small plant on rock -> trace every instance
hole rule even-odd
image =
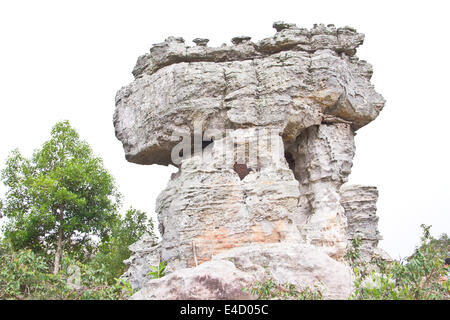
[[[153,279],[162,278],[164,275],[165,277],[165,271],[167,264],[167,262],[163,261],[162,260],[158,266],[150,266],[151,271],[146,275],[148,275],[152,277]]]

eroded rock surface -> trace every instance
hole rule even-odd
[[[267,243],[285,241],[300,241],[300,234],[294,222],[294,217],[297,210],[299,191],[298,183],[283,156],[274,161],[271,152],[261,147],[257,159],[243,159],[247,175],[240,175],[236,172],[239,150],[245,150],[246,145],[255,145],[256,141],[271,144],[270,138],[265,129],[250,128],[233,130],[226,138],[217,140],[203,152],[203,156],[195,155],[181,162],[179,176],[171,181],[157,199],[157,209],[160,229],[163,239],[161,246],[162,259],[171,263],[176,268],[192,267],[198,263],[210,260],[212,256],[228,249],[251,243]],[[281,136],[275,136],[273,143],[282,149],[283,145]],[[283,155],[280,151],[274,154]]]
[[[383,239],[378,230],[378,222],[379,218],[376,214],[376,204],[378,197],[378,192],[377,188],[372,186],[350,185],[345,185],[340,189],[341,203],[345,210],[348,225],[347,232],[348,241],[352,241],[357,237],[361,239],[361,245],[360,249],[363,260],[370,261],[374,258],[381,258],[385,260],[391,260],[388,254],[378,247],[378,242]]]
[[[144,235],[140,240],[130,246],[129,248],[132,253],[129,259],[125,260],[124,262],[129,268],[123,276],[125,278],[129,281],[133,288],[141,288],[145,282],[149,280],[147,275],[150,270],[150,266],[158,266],[161,260],[160,255],[160,245],[159,245],[156,237],[148,235]]]
[[[195,268],[191,268],[181,269],[162,278],[150,280],[143,285],[142,289],[132,296],[130,300],[207,300],[211,299],[220,300],[235,300],[254,299],[254,297],[241,289],[252,282],[254,278],[250,275],[237,269],[233,263],[229,261],[219,260],[221,261],[208,261]]]
[[[156,208],[162,240],[158,244],[145,239],[133,247],[126,276],[135,288],[143,288],[134,298],[247,298],[237,287],[265,277],[261,266],[268,262],[271,266],[271,275],[278,280],[313,285],[314,279],[325,282],[326,297],[344,298],[352,284],[343,258],[349,240],[361,233],[364,237],[364,254],[374,253],[380,236],[370,230],[376,227],[374,196],[371,187],[342,187],[350,174],[355,150],[354,139],[355,131],[375,119],[384,106],[384,100],[370,82],[373,67],[355,56],[356,48],[363,43],[364,35],[351,28],[317,25],[309,30],[285,22],[275,22],[274,27],[278,32],[272,37],[254,43],[249,36],[233,37],[232,44],[214,48],[207,47],[208,39],[196,38],[192,47],[179,37],[170,37],[139,58],[133,71],[134,81],[117,92],[114,122],[117,138],[122,142],[127,160],[139,164],[176,165],[178,169],[158,198]],[[168,275],[162,279],[149,280],[146,274],[150,265],[155,265],[162,260],[168,262]],[[325,268],[327,263],[336,271]]]
[[[273,37],[262,40],[256,44],[249,41],[240,41],[236,45],[213,48],[202,46],[187,47],[182,38],[169,37],[165,42],[154,45],[146,56],[140,57],[133,73],[137,79],[117,93],[114,120],[117,138],[122,141],[127,160],[141,164],[171,164],[171,149],[178,143],[172,139],[173,133],[193,129],[194,121],[202,121],[204,130],[211,128],[224,130],[254,126],[277,127],[282,133],[284,142],[293,142],[303,130],[313,125],[319,125],[324,121],[349,122],[356,129],[374,120],[384,105],[384,99],[374,89],[370,82],[373,67],[353,55],[365,37],[351,28],[336,28],[319,25],[310,30],[298,28],[293,25],[281,27],[277,24],[279,31]]]
[[[355,148],[354,143],[354,132],[350,125],[345,123],[337,123],[335,124],[324,124],[310,127],[301,134],[293,145],[288,148],[294,160],[294,173],[300,184],[300,193],[298,211],[296,215],[296,222],[304,240],[308,243],[324,248],[329,255],[340,260],[345,254],[347,243],[347,236],[346,232],[347,222],[344,209],[341,204],[339,190],[342,184],[346,182],[351,170]]]
[[[300,290],[307,287],[321,291],[325,299],[346,299],[351,295],[352,287],[352,273],[349,267],[332,259],[323,252],[319,252],[313,247],[297,243],[277,243],[275,244],[258,244],[236,248],[224,252],[195,268],[180,269],[160,279],[148,280],[140,291],[135,294],[131,299],[255,299],[248,290],[242,290],[243,287],[249,289],[259,281],[270,278],[280,283],[289,283],[294,285]]]

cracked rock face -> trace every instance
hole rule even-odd
[[[163,238],[161,255],[163,260],[172,262],[172,267],[181,268],[196,265],[195,259],[200,263],[210,260],[215,254],[231,248],[253,243],[267,243],[285,241],[300,241],[298,229],[294,222],[294,214],[297,210],[299,194],[298,183],[283,156],[278,159],[279,166],[272,158],[272,154],[260,149],[257,159],[244,161],[243,167],[249,167],[251,171],[245,170],[248,174],[239,176],[236,166],[240,142],[248,142],[251,146],[257,139],[260,146],[262,142],[269,143],[265,130],[251,129],[235,129],[226,138],[215,140],[211,147],[205,150],[203,157],[194,156],[183,161],[180,167],[180,175],[171,181],[157,199],[157,209],[160,229]],[[283,146],[281,137],[277,136],[278,145],[281,149]]]
[[[355,151],[353,130],[349,124],[343,123],[323,124],[319,126],[313,126],[303,131],[294,144],[288,149],[294,160],[294,173],[299,183],[300,194],[298,210],[295,216],[297,225],[304,240],[308,243],[324,248],[329,255],[337,259],[343,258],[347,244],[347,238],[346,234],[347,222],[344,209],[341,204],[339,190],[342,184],[346,182],[351,170],[353,157]]]
[[[362,258],[366,261],[370,261],[374,258],[381,258],[385,260],[391,260],[388,254],[378,247],[378,242],[383,239],[378,230],[378,217],[376,214],[376,202],[378,198],[378,192],[377,188],[372,186],[350,185],[345,185],[340,189],[341,203],[345,210],[348,225],[347,230],[347,237],[349,242],[358,237],[362,240],[360,249]]]
[[[156,207],[162,239],[158,244],[145,239],[132,247],[133,255],[127,262],[130,266],[126,276],[136,288],[145,287],[138,297],[161,297],[153,291],[161,290],[174,298],[180,297],[241,298],[234,286],[227,282],[227,273],[241,285],[264,276],[216,259],[227,254],[252,256],[253,249],[277,259],[298,249],[294,259],[287,259],[286,268],[300,269],[315,254],[326,259],[318,258],[316,268],[326,268],[327,258],[335,263],[340,278],[349,281],[343,259],[348,242],[358,234],[364,234],[364,249],[368,256],[376,251],[379,237],[370,230],[376,229],[375,200],[371,187],[342,187],[350,175],[355,150],[354,139],[355,131],[375,119],[385,104],[370,82],[372,67],[355,56],[356,48],[363,43],[364,35],[349,27],[336,28],[332,25],[315,25],[310,31],[289,23],[275,22],[275,36],[254,43],[249,36],[233,37],[232,44],[214,48],[207,47],[208,39],[195,38],[195,46],[187,46],[183,38],[171,37],[151,48],[150,53],[140,56],[133,71],[136,80],[117,92],[114,122],[117,138],[122,142],[127,160],[139,164],[175,165],[179,169],[159,196]],[[325,281],[326,276],[318,276],[310,269],[304,269],[302,274],[325,282],[331,297],[344,297],[350,287],[334,279]],[[173,273],[172,280],[150,280],[145,276],[149,266],[161,260],[168,261],[167,273]],[[181,287],[193,284],[200,292],[190,296],[183,289],[171,292],[167,286],[176,282]],[[219,293],[208,287],[213,282],[225,289]],[[271,270],[273,278],[282,279],[279,273],[284,267]],[[198,281],[204,274],[213,277],[214,281]],[[265,263],[256,258],[253,270]],[[338,282],[342,292],[333,291]],[[219,265],[228,271],[218,272]]]

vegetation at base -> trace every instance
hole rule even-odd
[[[431,226],[421,225],[422,229],[421,243],[410,257],[396,261],[385,261],[375,257],[369,263],[363,260],[360,253],[361,239],[355,238],[347,249],[345,259],[352,268],[355,275],[353,295],[349,299],[357,300],[450,300],[450,286],[448,280],[448,268],[444,264],[445,259],[449,257],[450,240],[445,233],[438,238],[432,237],[430,232]],[[261,300],[281,299],[286,300],[319,300],[323,298],[322,293],[319,287],[298,289],[293,284],[285,283],[278,283],[269,275],[263,282],[254,282],[250,288],[242,288]]]
[[[446,278],[448,270],[444,265],[445,259],[449,256],[450,240],[445,233],[437,239],[432,237],[430,233],[431,226],[421,225],[423,232],[420,245],[410,257],[396,261],[388,262],[378,259],[374,259],[368,263],[362,260],[359,248],[361,243],[360,239],[355,239],[352,244],[347,250],[346,259],[353,269],[355,276],[354,286],[355,290],[351,299],[366,300],[445,300],[450,299],[450,288],[448,280]]]
[[[133,293],[130,284],[121,279],[116,279],[112,282],[108,281],[104,269],[96,269],[89,265],[68,258],[63,260],[62,267],[60,271],[55,275],[50,271],[44,257],[38,255],[29,249],[24,249],[14,252],[10,246],[3,244],[0,250],[0,299],[17,299],[21,300],[38,299],[54,300],[58,299],[90,299],[114,300],[121,299],[125,299]]]
[[[257,281],[252,284],[251,287],[242,289],[243,291],[247,291],[254,296],[256,296],[258,300],[322,300],[323,298],[322,293],[317,284],[314,288],[306,287],[299,289],[293,284],[289,283],[279,283],[272,278],[268,272],[268,275],[264,281]]]
[[[50,139],[34,152],[31,158],[24,157],[17,149],[12,151],[7,160],[0,177],[6,188],[6,193],[0,201],[0,217],[6,218],[0,238],[0,299],[125,299],[133,293],[130,284],[120,277],[126,269],[124,262],[130,255],[129,246],[146,233],[153,234],[153,223],[145,212],[130,208],[123,216],[119,213],[121,196],[113,178],[104,167],[101,159],[94,155],[89,145],[80,139],[78,134],[67,121],[62,121],[53,126]]]
[[[129,246],[147,233],[153,234],[153,223],[144,212],[131,208],[122,216],[119,211],[121,197],[114,179],[105,168],[101,159],[94,155],[90,147],[67,122],[56,123],[51,132],[51,138],[35,151],[31,158],[26,158],[17,149],[11,152],[1,173],[0,179],[6,187],[6,193],[0,200],[0,218],[6,219],[0,238],[0,299],[125,299],[133,293],[130,283],[119,277],[126,271],[125,261],[130,255]],[[355,239],[347,251],[346,260],[353,269],[355,276],[355,291],[350,299],[424,299],[450,299],[450,288],[447,276],[448,271],[443,262],[449,256],[450,240],[446,234],[434,239],[430,233],[431,226],[422,225],[423,233],[420,245],[410,257],[390,262],[375,259],[369,262],[362,261],[360,249],[361,239]],[[250,288],[243,288],[260,299],[288,299],[315,300],[323,298],[320,288],[298,288],[290,283],[279,284],[269,275],[263,282],[254,282]],[[155,278],[164,277],[167,262],[161,261],[159,265],[151,268],[149,275]]]
[[[147,217],[147,213],[133,208],[130,208],[126,213],[124,217],[115,220],[111,228],[111,234],[99,245],[97,253],[90,263],[98,269],[104,268],[108,281],[111,282],[125,272],[128,267],[122,262],[129,258],[131,253],[128,247],[140,239],[145,234],[153,234],[154,226],[153,221]]]

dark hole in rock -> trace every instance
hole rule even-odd
[[[159,224],[159,229],[161,236],[164,235],[165,231],[165,228],[163,223]]]
[[[208,140],[210,141],[202,141],[202,149],[206,148],[206,147],[214,142],[213,140]]]
[[[285,157],[290,169],[295,172],[294,169],[295,171],[295,160],[292,154],[293,153],[287,152],[285,152]]]
[[[241,164],[235,163],[233,167],[234,171],[237,173],[241,180],[245,178],[245,176],[247,176],[252,169],[247,167],[247,165],[245,164]]]

